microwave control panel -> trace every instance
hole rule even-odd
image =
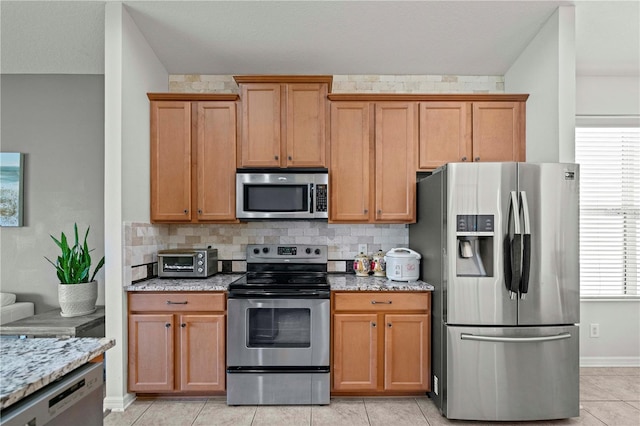
[[[315,210],[318,212],[327,212],[327,184],[316,184],[316,192],[315,201],[316,199]]]

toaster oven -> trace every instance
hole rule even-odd
[[[158,276],[165,278],[205,278],[216,274],[218,270],[218,262],[217,249],[208,248],[204,249],[170,249],[158,251]]]

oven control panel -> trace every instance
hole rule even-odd
[[[327,263],[328,249],[327,245],[317,245],[265,244],[249,244],[246,250],[247,258],[246,256],[247,263],[283,263],[287,262],[304,263]]]

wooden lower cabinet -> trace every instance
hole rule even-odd
[[[337,394],[387,394],[420,393],[430,391],[430,356],[431,346],[430,293],[396,293],[392,294],[379,292],[335,292],[333,302],[332,393]]]
[[[129,390],[133,392],[148,393],[209,392],[225,390],[225,320],[224,305],[225,297],[223,293],[205,293],[195,294],[173,293],[129,293]],[[203,303],[219,311],[202,311]]]

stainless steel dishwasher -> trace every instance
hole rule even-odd
[[[0,426],[92,426],[103,425],[103,363],[89,363],[80,367],[7,408],[0,413]]]

